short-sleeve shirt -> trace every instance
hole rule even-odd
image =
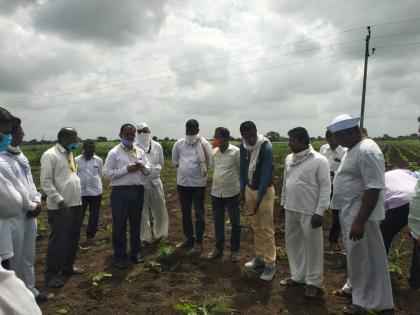
[[[378,145],[372,139],[364,139],[348,151],[337,172],[334,182],[334,193],[331,204],[331,209],[340,209],[343,216],[357,216],[361,206],[364,193],[369,189],[381,189],[380,194],[376,205],[368,220],[383,220],[385,216],[384,214],[385,192],[385,165],[383,155]]]
[[[213,150],[213,163],[214,169],[211,193],[214,197],[222,198],[226,198],[231,197],[238,195],[240,191],[239,176],[239,171],[240,155],[239,148],[230,144],[229,145],[226,151],[222,153],[218,147]]]

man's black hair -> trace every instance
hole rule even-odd
[[[63,127],[63,129],[62,127],[58,133],[57,138],[59,140],[63,139],[63,138],[68,136],[74,132],[75,132],[75,129],[72,127]]]
[[[255,123],[251,121],[246,121],[242,123],[241,122],[240,129],[240,133],[242,134],[249,131],[254,130],[256,131],[257,129]]]
[[[307,145],[309,144],[309,135],[306,129],[302,127],[297,127],[288,131],[288,135],[290,138],[294,138],[297,139]]]
[[[191,129],[199,129],[199,125],[198,121],[194,119],[191,119],[186,122],[186,128]]]
[[[135,129],[136,131],[136,127],[132,124],[130,123],[126,123],[122,125],[120,129],[120,133],[123,133],[123,130],[127,127],[131,127]]]
[[[19,125],[21,124],[21,120],[18,118],[12,115],[9,111],[4,108],[0,107],[0,123],[6,124],[7,123],[11,123]]]
[[[326,134],[325,135],[326,139],[331,138],[333,134],[332,133],[331,131],[327,129]]]
[[[216,128],[215,132],[221,133],[220,134],[223,138],[228,139],[230,138],[230,132],[227,128],[223,127],[220,127]]]
[[[91,139],[87,139],[83,141],[83,147],[84,147],[91,144],[95,144],[95,142]]]

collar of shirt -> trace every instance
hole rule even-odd
[[[222,154],[227,153],[233,150],[234,150],[235,146],[233,146],[233,145],[229,143],[228,147],[223,153],[220,149],[220,147],[215,148],[217,154],[217,152],[218,152]]]

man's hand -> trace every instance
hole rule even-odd
[[[28,211],[26,216],[28,217],[26,218],[36,218],[40,213],[42,209],[42,205],[41,203],[37,203],[37,207],[32,211]]]
[[[356,241],[362,239],[364,235],[365,225],[365,223],[358,222],[356,219],[352,224],[350,232],[349,237],[351,240]]]
[[[259,208],[261,202],[259,201],[257,201],[252,212],[252,213],[247,214],[246,216],[252,216],[256,214]]]
[[[245,200],[245,193],[246,192],[242,191],[240,193],[240,203],[243,204],[244,204]]]
[[[311,217],[311,222],[312,228],[316,229],[317,228],[321,227],[323,222],[323,217],[317,214],[313,214],[312,219]]]
[[[68,211],[69,209],[67,202],[64,200],[63,200],[59,202],[58,205],[59,209],[62,210]]]
[[[135,165],[131,165],[127,166],[127,171],[130,173],[136,172],[140,170],[141,164],[133,164]]]

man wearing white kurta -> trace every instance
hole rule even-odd
[[[164,193],[163,186],[160,176],[161,171],[164,165],[164,156],[161,144],[151,139],[150,131],[147,124],[143,122],[137,125],[137,133],[135,146],[141,148],[146,154],[151,166],[151,174],[146,179],[144,194],[144,200],[141,224],[141,241],[150,243],[152,239],[152,236],[150,224],[150,209],[153,217],[153,234],[156,239],[165,238],[168,236],[168,226],[169,222]]]
[[[28,193],[29,201],[29,207],[14,218],[10,220],[10,226],[13,248],[13,256],[10,260],[10,268],[15,271],[16,275],[21,279],[37,299],[39,292],[35,287],[35,275],[34,271],[37,224],[36,217],[41,210],[41,195],[37,190],[34,184],[28,159],[21,151],[19,146],[22,142],[24,134],[21,127],[14,125],[12,145],[7,150],[1,153],[1,157],[7,162],[16,178]]]
[[[333,134],[339,144],[348,148],[347,155],[338,170],[334,182],[334,193],[331,204],[331,209],[340,209],[340,216],[347,254],[348,280],[340,292],[352,296],[352,304],[344,308],[343,312],[347,314],[360,314],[363,309],[381,311],[393,309],[393,300],[391,283],[387,263],[387,257],[379,225],[384,218],[385,169],[383,153],[374,141],[363,136],[358,125],[359,118],[354,118],[349,115],[345,114],[336,117],[328,128]]]
[[[327,158],[314,150],[310,144],[308,132],[303,127],[298,127],[289,131],[289,146],[293,153],[287,156],[285,163],[283,187],[281,198],[281,205],[285,210],[285,229],[286,247],[292,278],[281,281],[283,285],[294,284],[306,284],[305,295],[309,297],[317,297],[322,296],[323,267],[324,263],[323,254],[323,243],[322,218],[324,211],[329,205],[331,189],[330,174]]]

